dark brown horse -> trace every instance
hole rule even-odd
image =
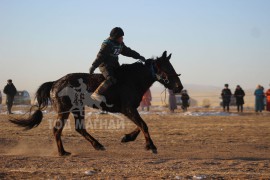
[[[152,140],[148,131],[148,127],[139,114],[137,110],[143,95],[155,81],[158,81],[166,87],[177,93],[181,92],[183,87],[179,78],[170,62],[171,54],[168,57],[166,50],[162,56],[155,59],[149,59],[143,64],[138,62],[128,65],[122,65],[116,72],[116,78],[118,79],[118,83],[110,88],[104,95],[106,102],[103,102],[99,105],[92,103],[93,108],[101,107],[103,111],[114,112],[119,112],[123,114],[136,124],[136,129],[123,137],[122,142],[134,141],[140,132],[141,130],[143,132],[146,142],[146,150],[152,150],[153,153],[157,153],[157,149]],[[68,118],[70,113],[74,115],[76,130],[79,133],[89,141],[96,150],[105,150],[105,148],[93,137],[86,131],[84,124],[84,105],[86,104],[81,103],[82,113],[78,111],[80,107],[73,109],[74,103],[68,96],[60,96],[64,88],[71,87],[75,89],[83,84],[87,92],[83,92],[83,94],[88,96],[89,93],[94,91],[98,87],[100,83],[104,81],[104,77],[100,74],[96,74],[90,75],[86,73],[73,73],[65,76],[56,81],[43,83],[36,92],[36,96],[38,104],[38,109],[26,119],[10,119],[11,122],[23,127],[28,130],[39,125],[43,117],[42,110],[48,106],[49,100],[51,101],[55,111],[58,113],[58,119],[53,130],[54,135],[57,143],[58,151],[60,156],[70,155],[70,153],[64,150],[61,138],[62,131],[65,123]]]

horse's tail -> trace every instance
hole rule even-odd
[[[54,81],[50,82],[47,82],[42,84],[39,88],[36,93],[36,97],[38,104],[39,109],[45,109],[48,105],[51,99],[50,96],[50,92],[53,85]]]
[[[42,108],[43,109],[44,109],[48,106],[50,99],[50,91],[52,87],[54,82],[46,82],[40,86],[36,93],[36,98],[38,103],[37,107],[39,108],[31,115],[30,113],[29,117],[27,118],[22,118],[18,119],[14,118],[9,120],[11,122],[19,126],[24,127],[25,127],[25,130],[29,130],[33,128],[38,126],[41,122],[43,118]],[[32,106],[30,110],[30,112],[31,114],[31,109],[36,106]]]

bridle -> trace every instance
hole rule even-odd
[[[182,74],[172,73],[167,73],[161,69],[159,65],[155,62],[152,62],[152,70],[153,68],[152,72],[154,77],[159,81],[163,81],[165,84],[169,84],[170,83],[169,78],[170,77],[176,77],[181,75]]]

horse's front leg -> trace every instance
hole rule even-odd
[[[141,130],[143,132],[146,142],[146,150],[152,150],[153,153],[157,153],[157,149],[152,140],[149,133],[148,128],[146,124],[139,114],[137,110],[137,109],[130,108],[130,109],[125,110],[124,114],[138,126],[139,130]],[[136,134],[135,132],[133,138]],[[136,132],[139,133],[139,131]],[[136,131],[132,131],[134,132]]]
[[[124,134],[126,135],[122,138],[121,142],[123,143],[132,141],[136,140],[136,139],[140,132],[141,131],[139,127],[138,126],[135,130],[128,134]]]

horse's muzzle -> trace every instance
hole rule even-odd
[[[173,93],[181,93],[181,92],[183,88],[182,84],[177,84],[176,87],[173,88]]]

